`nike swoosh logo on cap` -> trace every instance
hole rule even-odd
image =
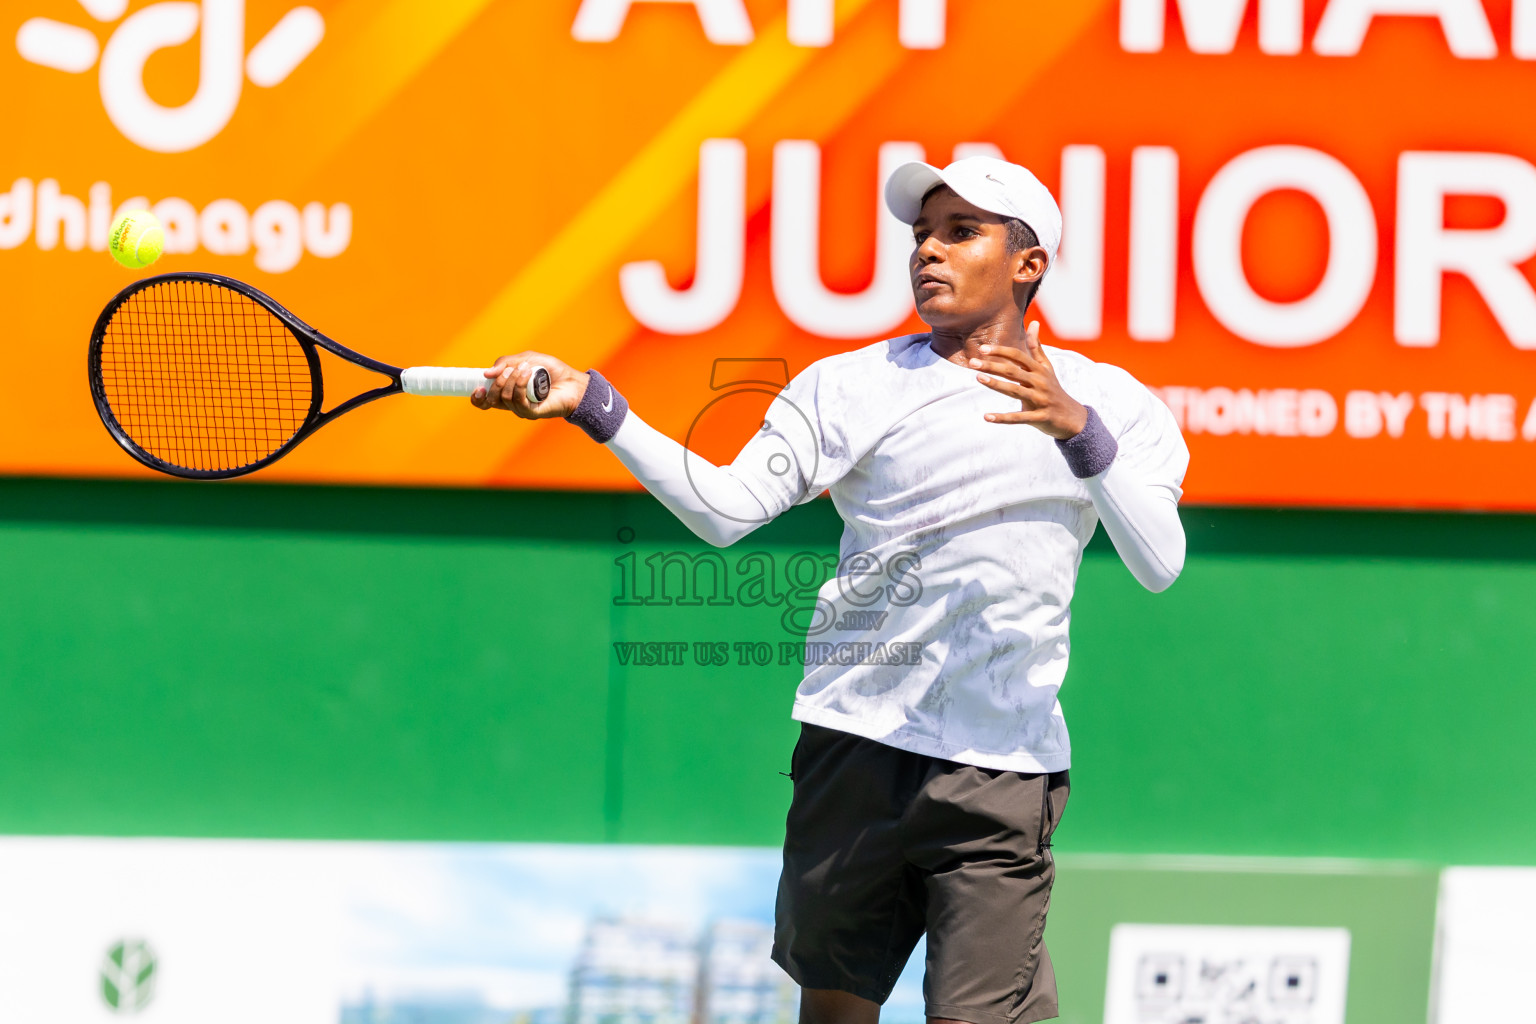
[[[603,411],[607,412],[612,410],[614,393],[610,384],[610,392],[606,403],[602,407]]]

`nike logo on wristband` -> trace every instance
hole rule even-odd
[[[610,412],[613,407],[614,391],[610,385],[610,393],[607,402],[602,406],[603,412]]]

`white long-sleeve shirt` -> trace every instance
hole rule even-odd
[[[1046,348],[1060,382],[1077,401],[1094,408],[1116,438],[1119,452],[1107,470],[1086,480],[1075,477],[1051,438],[1029,425],[988,423],[984,413],[1016,411],[1019,403],[978,383],[975,371],[938,356],[925,333],[893,339],[817,361],[775,397],[762,428],[729,466],[713,466],[629,413],[608,445],[644,486],[705,541],[727,546],[789,508],[828,491],[845,524],[837,573],[822,586],[806,645],[805,671],[794,702],[793,718],[870,738],[905,750],[994,769],[1045,772],[1068,768],[1071,748],[1057,695],[1068,664],[1070,603],[1083,550],[1101,519],[1125,564],[1149,590],[1166,589],[1183,568],[1184,536],[1176,509],[1189,456],[1173,415],[1129,373],[1070,351]]]

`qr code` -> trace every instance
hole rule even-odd
[[[1105,1024],[1343,1024],[1349,957],[1349,932],[1343,929],[1122,924],[1112,930]]]

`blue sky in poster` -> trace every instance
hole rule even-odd
[[[699,933],[713,920],[731,918],[771,923],[781,855],[776,849],[622,846],[389,844],[353,862],[343,906],[343,999],[347,1005],[458,1002],[516,1011],[563,1008],[567,997],[570,974],[589,921],[602,916],[671,924]],[[920,945],[882,1016],[890,1024],[922,1020]]]

